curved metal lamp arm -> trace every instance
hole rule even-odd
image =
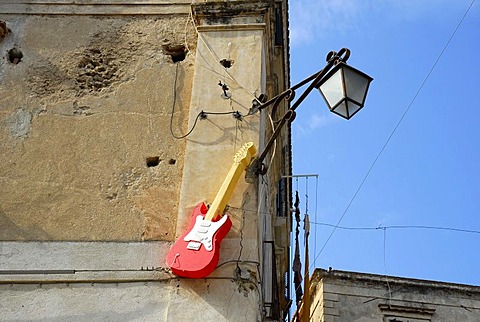
[[[254,100],[252,108],[248,114],[254,114],[257,110],[262,110],[273,104],[272,113],[273,115],[276,111],[277,107],[284,98],[289,102],[292,101],[295,96],[295,90],[309,83],[310,84],[301,95],[293,104],[279,121],[279,122],[272,135],[261,154],[255,159],[253,161],[251,166],[256,174],[266,174],[267,168],[263,163],[263,161],[287,121],[290,123],[294,120],[296,115],[295,111],[298,107],[310,93],[315,88],[316,88],[325,75],[331,70],[331,68],[340,62],[346,62],[350,55],[350,50],[346,48],[342,48],[339,52],[331,51],[327,54],[326,59],[327,64],[322,70],[310,76],[283,92],[263,103],[258,100]]]

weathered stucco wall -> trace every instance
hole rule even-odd
[[[256,321],[251,317],[256,315],[258,308],[254,303],[258,301],[255,297],[255,293],[251,292],[248,296],[238,295],[237,285],[225,283],[221,280],[197,281],[194,286],[186,285],[180,280],[161,282],[151,280],[126,284],[121,283],[78,283],[47,285],[0,285],[0,292],[2,296],[2,302],[0,306],[3,321],[232,321],[247,322]],[[208,310],[199,308],[208,306]]]
[[[171,114],[175,100],[175,110],[172,121],[174,133],[185,132],[190,98],[194,56],[189,53],[183,61],[173,64],[171,54],[178,54],[184,47],[194,50],[196,41],[185,16],[150,17],[146,16],[46,16],[7,15],[1,18],[11,31],[0,42],[0,162],[0,240],[78,240],[82,241],[105,240],[127,241],[150,240],[172,240],[175,233],[178,199],[184,160],[185,141],[174,139],[170,132]],[[147,161],[156,166],[147,166]]]
[[[168,250],[162,241],[154,242],[121,243],[83,242],[0,242],[0,309],[0,321],[96,321],[101,320],[120,321],[256,321],[259,314],[259,288],[258,281],[247,273],[244,263],[239,265],[245,273],[240,276],[234,276],[235,264],[223,265],[210,276],[203,279],[183,279],[175,277],[165,269],[164,259]],[[234,254],[237,243],[226,242],[220,260],[224,264]],[[255,275],[255,267],[251,265],[252,274]]]
[[[8,6],[0,2],[0,18],[10,29],[0,41],[0,256],[0,290],[2,319],[11,320],[62,320],[256,321],[279,314],[271,306],[280,307],[274,281],[273,252],[266,254],[262,247],[264,240],[273,243],[272,220],[275,191],[281,170],[272,171],[260,180],[253,174],[248,183],[242,176],[229,202],[228,214],[234,225],[221,244],[219,264],[213,273],[202,279],[178,278],[171,273],[165,260],[172,242],[187,228],[192,208],[200,201],[212,202],[233,162],[234,155],[245,142],[253,141],[260,150],[264,141],[266,112],[247,116],[254,97],[267,91],[272,95],[285,85],[283,81],[266,90],[268,78],[284,77],[283,55],[274,54],[272,40],[275,12],[270,1],[212,1],[193,3],[189,0],[168,1],[139,0],[134,3],[122,0],[104,0],[68,2],[58,0],[22,1]],[[219,81],[228,85],[231,98],[223,98]],[[288,144],[285,132],[278,141],[278,149]],[[215,113],[202,120],[198,116],[201,110]],[[223,114],[239,110],[241,118]],[[270,63],[275,55],[283,64]],[[181,137],[192,129],[191,135],[178,140],[173,136]],[[229,66],[219,63],[224,59],[230,62]]]

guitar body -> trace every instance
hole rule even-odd
[[[190,278],[200,278],[208,276],[215,268],[219,259],[220,243],[229,231],[232,225],[230,218],[226,215],[222,216],[216,221],[205,220],[205,216],[208,210],[207,206],[203,203],[199,203],[194,210],[191,217],[187,231],[177,240],[170,250],[166,258],[167,263],[175,275]]]
[[[187,231],[177,240],[168,253],[166,260],[167,264],[175,275],[190,278],[202,278],[207,276],[215,269],[219,259],[220,243],[230,230],[232,223],[228,215],[224,214],[225,207],[243,171],[250,162],[253,156],[256,152],[256,148],[252,142],[248,142],[234,155],[234,162],[229,171],[213,202],[209,208],[204,203],[200,203],[194,210]]]

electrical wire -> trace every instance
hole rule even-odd
[[[260,266],[260,263],[258,261],[244,260],[228,260],[226,261],[221,263],[216,266],[216,268],[219,268],[225,265],[230,264],[234,264],[232,263],[239,264],[237,263],[244,264],[250,264],[254,265],[258,267]]]
[[[273,151],[271,152],[271,156],[269,166],[267,170],[267,171],[270,170],[272,164],[276,153],[276,145],[277,141],[275,138],[273,145]],[[267,114],[269,118],[272,129],[272,131],[275,131],[274,123],[272,117],[268,112]]]
[[[238,111],[219,112],[207,112],[202,110],[199,114],[210,115],[231,115],[236,114],[238,113],[241,117],[241,113]]]
[[[210,54],[219,65],[223,68],[226,75],[232,80],[243,90],[248,94],[254,99],[257,100],[257,98],[254,93],[251,92],[244,86],[233,76],[228,72],[227,68],[224,67],[220,62],[220,58],[215,54],[213,50],[210,46],[207,41],[201,33],[200,34],[193,18],[193,14],[192,9],[193,11],[193,6],[191,6],[190,17],[191,15],[192,19],[191,20],[198,38],[204,43],[205,47]]]
[[[170,276],[163,278],[142,278],[134,279],[136,278],[120,279],[96,279],[88,278],[80,280],[71,280],[67,279],[59,280],[18,280],[16,281],[0,280],[0,285],[11,284],[9,285],[20,284],[37,284],[41,285],[58,284],[101,284],[114,284],[139,283],[158,282],[162,282],[174,280],[191,280],[191,278],[175,276]],[[201,278],[204,280],[226,280],[235,281],[236,277],[234,276],[209,276]],[[249,280],[250,283],[256,287],[258,287],[255,282]]]
[[[419,229],[436,230],[453,231],[451,232],[467,233],[480,234],[479,230],[464,229],[460,228],[444,227],[438,226],[416,225],[395,225],[372,227],[355,227],[341,226],[333,224],[320,222],[310,221],[310,225],[325,226],[335,228],[343,230],[359,230],[359,231],[363,230],[368,231],[372,230],[395,229]],[[242,210],[248,212],[263,214],[263,215],[270,214],[267,212],[261,212],[257,210],[250,209],[246,209],[242,208],[229,206],[229,208],[233,209]]]
[[[394,225],[374,227],[349,227],[336,225],[332,224],[315,222],[311,222],[311,224],[322,226],[326,226],[344,230],[375,230],[398,229],[418,229],[439,230],[450,231],[464,233],[469,233],[480,234],[480,231],[474,230],[456,228],[446,227],[435,226],[415,225]]]
[[[202,110],[198,113],[190,130],[185,134],[178,136],[173,133],[172,123],[173,121],[173,110],[172,112],[170,124],[170,128],[171,134],[175,139],[181,139],[185,138],[191,134],[195,128],[199,119],[206,118],[207,115],[239,115],[239,117],[242,117],[242,115],[239,111],[221,112],[207,112]]]
[[[188,45],[187,32],[188,25],[191,20],[194,26],[193,15],[192,10],[190,9],[187,19],[185,23],[184,32],[184,38],[185,48],[187,52],[188,56],[190,53],[190,49]],[[190,3],[190,8],[192,8],[192,6],[194,2],[194,0],[192,0],[191,5]]]
[[[172,125],[172,121],[171,120],[170,127],[171,133],[174,138],[177,139],[181,139],[185,138],[191,134],[196,126],[197,122],[201,115],[201,113],[199,113],[196,117],[194,123],[192,127],[187,133],[183,135],[177,136],[173,133]],[[172,120],[173,118],[173,112],[172,114]]]
[[[223,68],[225,73],[228,77],[229,79],[233,81],[243,90],[253,98],[256,99],[258,98],[250,91],[244,86],[233,76],[229,73],[227,69],[220,64],[220,58],[215,54],[213,50],[210,46],[207,41],[202,34],[198,33],[197,29],[198,38],[204,43],[205,47],[210,54],[219,65]]]
[[[386,245],[387,229],[383,228],[383,260],[384,266],[385,278],[387,286],[389,299],[388,302],[389,306],[391,306],[392,300],[392,291],[390,285],[388,276],[387,272],[386,255]]]
[[[243,251],[244,246],[243,244],[244,234],[243,236],[243,231],[245,224],[245,211],[241,210],[242,214],[241,224],[240,227],[239,231],[240,235],[240,239],[239,244],[240,248],[237,260],[232,260],[225,262],[235,262],[237,271],[240,271],[239,263],[242,263],[241,258]],[[245,199],[241,207],[241,209],[243,209],[246,201],[246,199]],[[217,266],[217,268],[222,265],[226,263],[222,263],[222,264]],[[226,212],[229,214],[230,214],[227,210]]]
[[[242,211],[242,221],[240,231],[240,240],[239,244],[240,248],[239,253],[237,260],[237,269],[239,270],[240,268],[238,264],[240,262],[243,251],[244,246],[243,244],[244,234],[243,236],[243,231],[245,224],[245,213],[246,212]]]
[[[182,135],[176,135],[173,130],[173,119],[175,111],[176,101],[176,95],[177,97],[176,89],[178,74],[178,69],[179,63],[176,63],[173,90],[173,98],[171,115],[170,120],[170,131],[172,136],[176,139],[181,139],[185,138],[191,134],[195,128],[199,119],[204,118],[208,115],[233,115],[237,119],[244,117],[239,111],[217,112],[207,112],[202,110],[198,113],[190,130],[186,133]]]
[[[372,164],[366,173],[359,186],[352,197],[342,214],[338,221],[336,226],[338,226],[341,222],[350,208],[353,202],[356,198],[359,192],[363,186],[377,162],[389,143],[408,112],[410,110],[427,81],[432,73],[436,67],[441,58],[448,47],[451,41],[457,32],[476,0],[472,0],[472,1],[462,17],[451,35],[438,56],[418,89],[401,117],[395,126],[384,144],[375,158]],[[318,258],[325,248],[336,230],[336,228],[334,228],[327,239],[317,255],[314,258],[314,262]]]
[[[315,191],[315,212],[314,217],[315,221],[318,220],[317,212],[318,208],[318,176],[316,176]],[[314,234],[314,254],[316,254],[317,236],[317,227],[315,227]],[[313,264],[315,268],[316,266],[316,262],[314,259]]]
[[[177,90],[178,68],[179,63],[176,63],[175,71],[175,75],[173,89],[173,94],[172,111],[170,121],[170,131],[172,136],[176,139],[181,139],[185,138],[191,134],[195,128],[199,119],[203,118],[207,115],[234,115],[237,120],[241,120],[245,116],[241,114],[238,110],[234,111],[232,106],[232,111],[226,112],[208,112],[202,111],[198,113],[191,128],[184,134],[180,135],[176,135],[173,130],[173,117],[175,110],[177,94],[176,92]],[[222,66],[218,58],[214,53],[207,42],[204,38],[198,31],[198,29],[193,18],[192,5],[190,5],[191,9],[187,18],[184,29],[184,41],[187,52],[190,52],[188,45],[187,36],[187,27],[189,22],[191,21],[197,35],[202,41],[205,45],[208,51],[217,62],[221,66],[224,68],[224,72],[228,75],[230,79],[234,81],[244,90],[250,95],[256,99],[255,95],[249,91],[243,86],[228,72],[226,68]],[[191,4],[195,2],[193,0]],[[231,106],[231,99],[230,104]]]
[[[181,135],[176,135],[173,130],[173,121],[175,110],[177,93],[177,89],[178,69],[179,63],[175,63],[175,68],[174,80],[173,89],[173,98],[171,115],[170,120],[170,131],[172,136],[176,139],[181,139],[185,138],[191,134],[195,128],[199,119],[204,118],[208,115],[234,115],[235,119],[240,120],[244,117],[239,110],[235,111],[219,112],[214,112],[200,111],[197,115],[191,128],[185,134]]]
[[[372,227],[351,227],[343,226],[327,223],[312,221],[310,221],[310,224],[320,226],[325,226],[345,230],[371,230],[394,229],[418,229],[437,230],[454,231],[452,232],[469,233],[480,234],[480,231],[476,230],[472,230],[459,228],[443,227],[438,226],[416,225],[395,225]],[[263,214],[263,215],[270,214],[267,212],[262,212],[258,210],[250,209],[244,209],[238,207],[228,206],[232,209],[242,210],[247,212]]]

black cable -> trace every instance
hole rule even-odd
[[[222,266],[229,264],[235,263],[237,266],[240,262],[240,264],[252,264],[257,266],[257,267],[261,264],[257,261],[245,260],[228,260],[226,261],[221,263],[216,266],[216,270],[217,269]]]
[[[221,112],[206,112],[202,111],[204,114],[209,115],[224,115],[235,114],[240,113],[239,111],[235,111]]]
[[[240,244],[239,242],[240,247],[239,254],[237,260],[237,270],[240,270],[240,268],[238,264],[240,261],[243,251],[244,246],[243,245],[243,238],[244,238],[243,234],[243,230],[245,225],[245,211],[242,210],[242,221],[240,229]],[[245,205],[242,205],[242,209],[243,207]],[[245,199],[244,204],[246,201]]]
[[[170,124],[171,125],[170,128],[172,136],[176,139],[182,139],[190,135],[193,131],[197,123],[198,119],[202,116],[202,112],[200,112],[196,117],[193,125],[191,129],[185,134],[180,136],[176,136],[173,132],[172,127],[172,120]],[[171,121],[173,118],[173,114],[172,112],[172,116]]]
[[[197,123],[200,118],[206,118],[207,115],[228,115],[232,114],[236,119],[240,119],[244,116],[238,111],[220,112],[207,112],[203,111],[199,112],[195,119],[194,123],[190,130],[186,134],[178,136],[173,132],[173,118],[175,111],[176,99],[177,93],[176,95],[176,90],[178,71],[178,62],[175,69],[175,74],[173,90],[173,99],[171,116],[170,121],[170,131],[172,136],[176,139],[182,139],[188,136],[192,133],[195,128]]]
[[[172,126],[173,114],[173,109],[172,111],[171,121],[170,124],[170,128],[172,136],[177,139],[182,139],[186,137],[192,133],[197,123],[198,119],[202,119],[206,118],[207,115],[234,115],[235,118],[239,119],[243,117],[241,113],[239,111],[221,112],[207,112],[203,111],[199,112],[195,119],[194,123],[191,129],[185,134],[181,136],[176,136],[173,132]]]
[[[430,226],[420,225],[393,225],[389,226],[369,227],[349,227],[341,226],[325,223],[309,222],[312,224],[322,226],[326,226],[346,230],[375,230],[398,229],[420,229],[441,230],[458,232],[467,233],[471,233],[480,234],[480,231],[464,229],[445,227]]]

